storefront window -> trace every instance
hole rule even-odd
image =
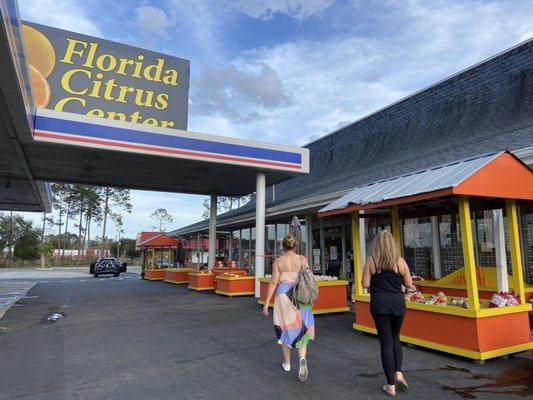
[[[249,268],[250,266],[250,230],[251,229],[247,228],[241,230],[241,255],[240,264],[241,268]]]
[[[369,257],[372,253],[372,243],[374,239],[378,234],[382,230],[387,230],[392,233],[392,227],[390,218],[364,218],[365,228],[365,247],[366,253]]]
[[[251,267],[251,268],[255,269],[255,249],[256,229],[257,228],[253,227],[251,229],[251,237],[250,244],[251,242],[250,249],[250,260],[249,264]]]
[[[232,232],[232,244],[231,242],[232,248],[232,259],[236,261],[239,266],[240,248],[240,230],[237,230]]]
[[[526,281],[529,285],[533,283],[533,206],[528,206],[526,207],[520,207],[521,223],[521,227],[522,233],[521,237],[523,245],[523,257]]]
[[[265,231],[265,274],[272,274],[272,267],[275,257],[275,247],[276,243],[275,230],[275,225],[271,224],[266,226]]]
[[[425,278],[433,277],[432,268],[432,241],[431,222],[430,218],[415,218],[403,220],[403,255],[412,273]]]
[[[462,247],[460,233],[460,229],[459,218],[457,214],[439,216],[439,224],[440,246],[442,271],[443,277],[464,266]]]
[[[322,271],[321,251],[320,234],[320,230],[318,227],[314,227],[312,231],[313,242],[312,245],[312,267],[315,272]]]
[[[276,234],[277,239],[276,242],[277,254],[280,255],[284,254],[284,252],[282,242],[284,237],[288,232],[288,224],[284,224],[278,223],[277,226],[277,236]]]
[[[476,255],[477,265],[487,267],[496,267],[496,257],[495,244],[496,240],[494,232],[494,225],[493,210],[475,212],[476,231],[475,229],[476,239]],[[505,216],[504,218],[504,231],[507,263],[508,269],[508,273],[512,275],[512,266],[510,258],[507,223]]]

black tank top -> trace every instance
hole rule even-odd
[[[400,316],[405,315],[406,309],[405,301],[402,288],[403,278],[399,273],[389,270],[378,272],[379,269],[372,257],[376,269],[375,273],[371,275],[370,286],[370,310],[372,314],[380,314]]]

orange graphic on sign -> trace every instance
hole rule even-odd
[[[51,89],[46,77],[48,77],[53,70],[56,58],[54,49],[47,37],[35,28],[23,24],[23,32],[25,49],[29,67],[30,78],[35,105],[42,108],[47,106],[51,97]]]

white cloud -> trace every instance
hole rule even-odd
[[[308,18],[314,15],[318,15],[333,3],[333,0],[236,0],[230,3],[233,8],[255,19],[272,19],[277,14],[283,14],[300,21]]]
[[[89,10],[95,7],[91,7],[91,0],[84,3],[77,2],[73,0],[24,0],[19,2],[19,9],[22,19],[42,24],[89,35],[101,37],[102,33],[98,26],[94,23],[94,19],[89,14]]]
[[[265,117],[265,110],[271,111],[289,103],[289,99],[276,71],[264,63],[247,64],[245,69],[240,69],[235,65],[219,68],[207,65],[203,67],[201,77],[194,84],[194,97],[191,102],[191,113],[207,116],[222,116],[231,121],[242,123]]]
[[[410,1],[402,4],[390,2],[388,15],[382,21],[378,19],[375,31],[363,34],[347,34],[320,41],[300,40],[251,50],[228,62],[238,65],[264,64],[276,72],[291,103],[275,109],[275,118],[265,115],[245,121],[224,116],[227,120],[224,130],[234,135],[290,144],[302,144],[337,128],[340,122],[353,121],[508,48],[533,35],[533,4],[517,7],[517,3],[472,2],[464,3]],[[197,115],[192,108],[190,122],[204,132],[221,127],[220,114],[215,121],[205,113]],[[255,104],[243,95],[240,103],[234,103],[232,98],[227,99],[228,108],[236,105],[244,116],[250,110],[255,110]],[[398,26],[393,35],[382,35],[381,30],[392,14]],[[354,15],[360,11],[355,7]]]
[[[136,23],[142,32],[142,36],[146,38],[163,37],[167,37],[167,29],[173,25],[173,23],[164,11],[157,7],[150,6],[144,5],[146,6],[141,6],[136,9]]]

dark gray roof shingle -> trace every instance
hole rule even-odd
[[[352,188],[361,185],[484,153],[502,150],[513,150],[533,145],[533,38],[453,76],[412,95],[307,145],[310,150],[310,172],[275,186],[276,198],[273,202],[270,190],[267,198],[267,207],[283,204]],[[219,221],[254,211],[252,203],[219,216]],[[201,229],[207,227],[207,221],[194,224]]]

